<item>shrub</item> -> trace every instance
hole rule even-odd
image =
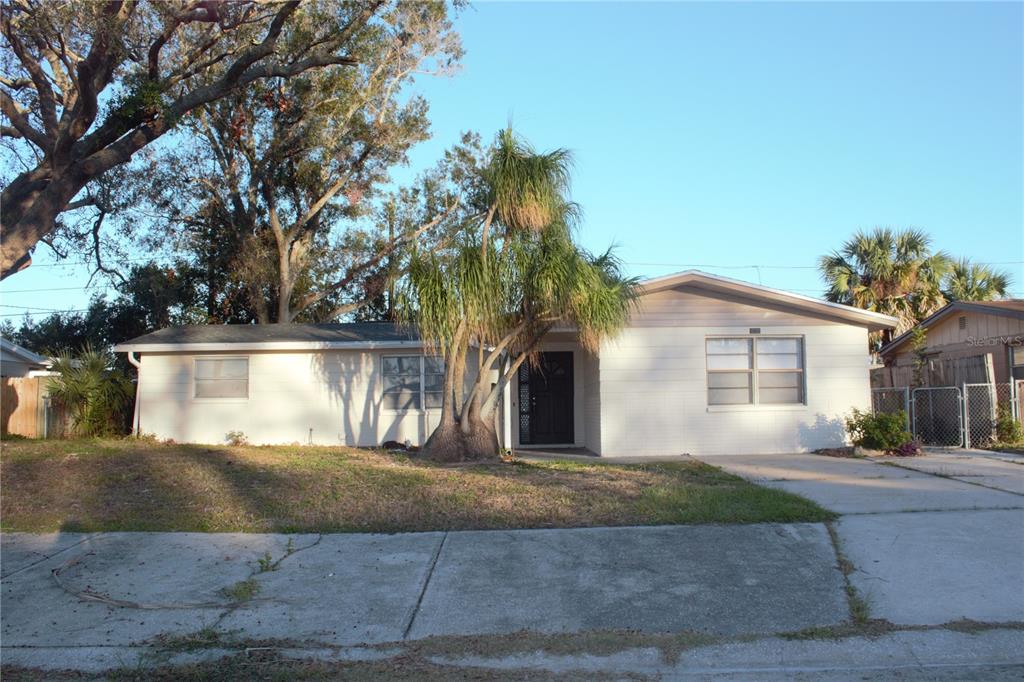
[[[894,413],[874,413],[861,411],[854,408],[851,414],[845,418],[845,425],[854,445],[870,449],[892,452],[914,440],[912,434],[905,430],[906,422],[906,413],[902,411]]]
[[[999,442],[1013,444],[1024,441],[1024,428],[1022,428],[1021,423],[1015,420],[1008,405],[1002,404],[998,409],[996,427],[997,438]]]
[[[87,345],[76,357],[66,350],[57,356],[52,369],[60,374],[50,380],[48,386],[51,397],[68,411],[73,430],[77,435],[92,436],[123,434],[129,421],[127,411],[133,396],[133,384],[121,371],[114,368],[114,358],[110,352],[95,350]]]
[[[243,446],[248,444],[248,440],[244,432],[237,430],[231,430],[225,436],[225,440],[229,446]]]

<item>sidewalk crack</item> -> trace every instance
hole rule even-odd
[[[23,567],[12,570],[11,572],[0,575],[0,579],[5,579],[20,573],[56,557],[63,553],[68,551],[95,537],[99,537],[99,534],[88,534],[77,542],[55,552]]]
[[[448,532],[445,531],[441,541],[438,546],[433,556],[416,603],[413,608],[406,626],[403,632],[402,640],[408,639],[431,579],[442,550],[448,537]]]

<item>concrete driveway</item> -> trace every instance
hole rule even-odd
[[[989,622],[1024,621],[1024,465],[996,456],[943,452],[919,457],[876,460],[833,458],[808,454],[753,456],[706,456],[699,459],[758,483],[803,495],[843,515],[835,525],[844,553],[857,568],[849,579],[870,605],[872,616],[901,624],[928,625],[967,619]]]

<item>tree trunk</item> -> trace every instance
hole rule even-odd
[[[495,428],[492,420],[472,418],[465,425],[455,421],[442,421],[428,439],[423,448],[423,454],[434,461],[444,463],[478,461],[497,461],[500,457],[500,446]]]
[[[85,184],[85,179],[72,169],[68,169],[60,180],[19,183],[20,177],[3,194],[3,230],[0,242],[0,280],[28,266],[31,262],[31,249],[52,231],[58,215]]]

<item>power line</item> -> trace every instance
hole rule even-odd
[[[29,289],[7,290],[0,289],[0,294],[27,293],[31,293],[53,291],[84,290],[102,288],[113,288],[117,285],[107,283],[109,284],[98,284],[86,285],[75,287],[60,287]]]
[[[697,268],[740,269],[819,269],[817,265],[760,265],[756,264],[748,265],[697,264],[695,263],[670,263],[648,262],[637,262],[623,261],[623,264],[637,266],[672,267]],[[1024,261],[1004,261],[1000,262],[979,262],[975,264],[986,266],[1003,265],[1015,265],[1024,264]]]
[[[94,261],[87,260],[85,261],[60,261],[52,263],[47,263],[33,264],[28,267],[32,268],[60,267],[67,266],[92,265]],[[139,257],[123,259],[117,259],[117,263],[149,261],[158,260],[152,256]]]
[[[31,316],[35,312],[44,312],[42,311],[34,311],[26,310],[19,313],[4,313],[0,314],[0,318]],[[65,314],[73,313],[88,312],[88,309],[71,309],[67,310],[54,310],[49,312],[67,313]]]

